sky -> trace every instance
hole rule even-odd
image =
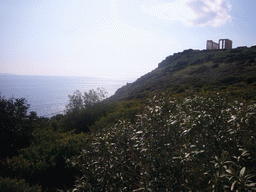
[[[7,73],[23,75],[70,76],[107,77],[121,79],[135,79],[157,68],[158,64],[168,56],[186,49],[205,49],[207,40],[216,41],[227,38],[233,40],[233,48],[240,46],[246,46],[250,47],[256,45],[256,0],[176,0],[0,0],[0,73]]]

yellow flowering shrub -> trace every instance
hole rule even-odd
[[[26,181],[22,179],[20,180],[8,178],[4,178],[0,177],[0,191],[7,192],[41,192],[41,187],[37,185],[31,187],[30,185],[25,182]]]
[[[79,149],[86,144],[86,135],[82,133],[80,134],[76,134],[72,131],[64,133],[48,129],[42,130],[38,129],[33,132],[34,138],[30,146],[19,151],[19,155],[5,161],[3,164],[4,168],[12,175],[18,176],[25,179],[30,183],[35,184],[40,183],[44,189],[44,187],[50,188],[54,186],[53,180],[57,179],[61,182],[58,182],[57,187],[61,188],[65,184],[72,185],[72,181],[74,180],[74,174],[72,169],[67,169],[65,163],[65,158],[69,158],[79,153]]]

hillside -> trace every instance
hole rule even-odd
[[[255,73],[256,47],[228,50],[210,51],[186,50],[168,57],[158,65],[156,69],[140,78],[136,82],[127,85],[118,90],[115,95],[103,101],[118,101],[116,102],[100,102],[105,92],[100,89],[84,92],[84,96],[78,91],[71,95],[66,114],[59,114],[51,118],[39,117],[34,113],[27,114],[29,106],[25,98],[17,99],[0,99],[0,125],[2,145],[2,151],[0,161],[0,191],[27,191],[31,192],[70,191],[146,191],[256,191],[256,91],[256,77]],[[166,94],[146,95],[151,92],[162,92],[170,91]]]
[[[137,79],[134,83],[128,84],[117,90],[115,94],[107,100],[109,101],[116,100],[126,100],[145,97],[150,92],[161,92],[165,90],[179,93],[190,87],[194,87],[201,88],[206,85],[211,87],[236,85],[242,86],[254,83],[256,80],[256,47],[254,46],[250,48],[242,47],[230,50],[216,50],[212,51],[206,50],[195,50],[189,49],[182,52],[176,53],[168,57],[160,63],[156,69]]]

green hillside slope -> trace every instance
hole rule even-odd
[[[168,90],[170,91],[179,93],[184,91],[185,89],[193,87],[201,88],[206,85],[209,85],[217,87],[231,85],[235,84],[241,86],[252,84],[256,81],[256,47],[254,46],[250,48],[245,47],[228,50],[217,50],[213,51],[205,50],[202,51],[189,49],[179,53],[176,53],[168,57],[160,63],[156,69],[136,80],[134,83],[128,84],[117,90],[114,96],[111,97],[107,100],[126,100],[145,97],[150,92],[160,92]]]

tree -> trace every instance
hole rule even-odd
[[[78,90],[76,90],[73,95],[68,95],[69,99],[69,103],[66,107],[67,113],[74,112],[76,112],[82,109],[83,107],[83,100],[82,93]]]
[[[69,103],[66,107],[67,114],[68,113],[73,112],[77,112],[83,109],[90,107],[95,104],[100,102],[107,97],[107,92],[102,88],[97,88],[96,90],[92,89],[87,92],[84,92],[84,95],[78,90],[75,91],[73,95],[69,95]]]
[[[0,132],[1,130],[0,137],[0,160],[8,156],[10,157],[16,154],[19,149],[29,146],[29,139],[32,134],[32,129],[34,121],[38,118],[35,112],[31,112],[30,115],[27,115],[27,110],[29,109],[29,105],[25,99],[26,98],[22,98],[16,99],[12,98],[8,99],[0,98]]]
[[[94,125],[95,122],[99,119],[102,114],[104,114],[105,109],[103,103],[99,103],[105,98],[106,98],[107,92],[102,88],[97,88],[96,90],[92,89],[87,92],[84,92],[84,96],[79,90],[75,91],[73,95],[69,95],[69,99],[70,99],[69,103],[66,107],[66,113],[61,121],[63,130],[67,131],[75,129],[77,133],[84,132],[89,132],[90,126]]]
[[[99,103],[100,102],[107,97],[107,92],[102,88],[97,88],[96,92],[94,89],[89,90],[88,92],[84,92],[84,97],[83,95],[84,102],[84,106],[87,107],[88,107],[96,103]]]

